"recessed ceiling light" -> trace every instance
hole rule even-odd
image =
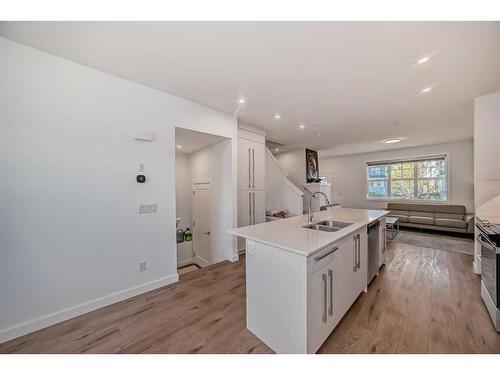
[[[279,148],[275,148],[275,152],[279,152]]]
[[[238,101],[240,104],[244,104],[246,102],[245,99],[241,98],[243,99],[239,99]]]
[[[299,127],[300,129],[304,129],[305,127],[304,123],[303,125],[302,123]]]
[[[424,89],[420,92],[423,93],[427,93],[431,91],[432,89],[432,87],[428,87]]]
[[[176,147],[179,149],[183,148],[182,147],[182,145],[177,145]]]
[[[281,117],[281,115],[279,114],[275,114],[274,117],[276,119],[280,119]]]
[[[420,64],[422,64],[430,60],[430,57],[424,57],[420,59],[420,61],[419,59],[417,63]]]
[[[320,137],[321,137],[321,133],[317,133],[317,136]]]
[[[394,139],[390,139],[384,140],[384,143],[388,144],[400,142],[402,140],[398,138],[392,138]]]

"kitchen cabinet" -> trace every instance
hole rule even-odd
[[[243,190],[238,192],[238,226],[244,226],[257,224],[265,222],[265,191],[253,191]]]
[[[334,261],[331,261],[308,277],[308,352],[315,352],[326,339],[334,328],[336,323],[334,319],[333,307],[334,305],[333,297],[334,273]]]
[[[360,230],[330,246],[321,253],[313,256],[309,263],[315,264],[318,259],[324,263],[318,270],[312,269],[313,273],[308,276],[308,334],[307,345],[309,354],[316,352],[348,310],[362,291],[366,290],[367,278],[367,237],[365,226],[364,230]],[[311,264],[309,268],[311,273]]]
[[[362,291],[366,289],[367,281],[367,237],[365,231],[358,231],[351,236],[343,240],[338,246],[337,260],[335,270],[334,295],[334,307],[335,323],[339,322]]]
[[[258,141],[240,137],[238,139],[238,190],[265,190],[265,140],[262,136],[262,141]]]

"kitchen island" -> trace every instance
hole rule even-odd
[[[386,216],[390,212],[377,210],[350,209],[337,207],[326,211],[315,212],[313,222],[308,222],[308,215],[304,215],[230,230],[230,233],[246,239],[246,282],[247,328],[277,353],[315,353],[326,339],[362,291],[367,291],[367,280],[368,246],[367,225]]]

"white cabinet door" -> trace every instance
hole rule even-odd
[[[333,305],[335,300],[333,296],[334,290],[334,261],[327,264],[317,271],[308,277],[308,330],[307,349],[308,353],[315,353],[326,339],[334,328],[335,324],[333,313]]]
[[[357,260],[356,233],[346,238],[338,245],[337,258],[335,265],[334,296],[334,311],[335,323],[339,322],[358,296],[360,292],[359,288],[360,282],[359,270],[357,267]]]
[[[252,221],[252,209],[253,203],[252,198],[252,192],[248,191],[238,191],[238,227],[246,226],[251,225]]]
[[[252,210],[253,208],[253,223],[256,224],[264,223],[266,219],[265,216],[265,191],[254,191],[252,192],[253,196],[253,202],[252,200],[253,205]]]
[[[240,138],[238,140],[238,158],[237,162],[238,168],[238,189],[241,190],[247,189],[247,190],[251,189],[252,173],[252,167],[251,163],[252,153],[252,142],[246,139]]]
[[[251,159],[251,173],[252,179],[251,184],[251,188],[257,190],[265,190],[265,144],[257,142],[252,142]]]

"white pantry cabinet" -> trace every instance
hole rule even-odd
[[[238,225],[239,227],[257,224],[265,222],[265,191],[257,191],[239,190],[238,193]]]
[[[255,136],[250,137],[254,139],[242,138],[250,132],[244,132],[242,135],[242,130],[239,131],[238,146],[238,190],[265,190],[265,140],[263,136],[261,140],[256,140]]]

